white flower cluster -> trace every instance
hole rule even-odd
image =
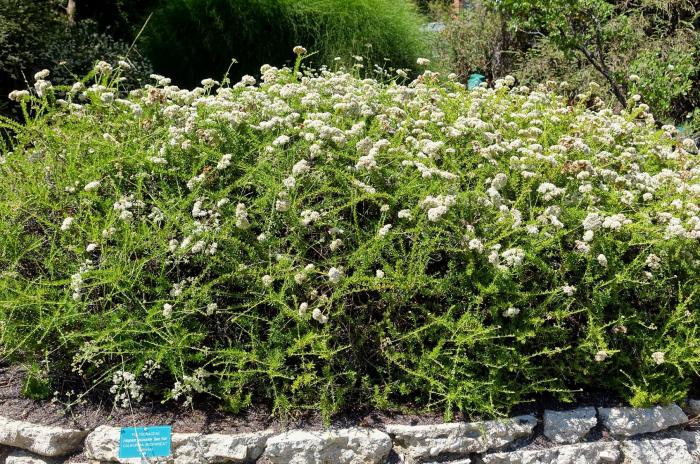
[[[436,196],[428,195],[420,204],[421,208],[426,210],[429,221],[436,222],[449,211],[449,207],[455,204],[456,200],[456,197],[452,195],[440,195]]]
[[[181,398],[184,398],[184,405],[191,405],[194,398],[194,394],[206,392],[208,389],[206,385],[206,378],[209,374],[204,369],[200,368],[195,370],[192,375],[184,375],[181,380],[176,381],[171,391],[172,398],[177,401]]]
[[[115,405],[116,404],[123,408],[128,408],[133,404],[138,403],[142,400],[143,396],[142,386],[136,381],[136,377],[133,373],[121,370],[114,372],[112,378],[112,384],[110,391],[114,396]]]

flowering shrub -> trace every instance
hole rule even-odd
[[[250,75],[228,87],[207,79],[194,91],[173,87],[165,77],[122,98],[112,84],[117,75],[107,63],[99,64],[94,85],[57,94],[46,72],[37,76],[40,92],[12,94],[36,116],[16,131],[16,141],[0,157],[0,353],[4,359],[43,365],[55,388],[74,378],[112,393],[118,407],[152,396],[184,403],[208,394],[232,411],[266,401],[278,415],[311,408],[329,415],[348,405],[403,406],[496,415],[543,392],[570,400],[579,389],[604,389],[641,405],[684,397],[699,369],[700,162],[695,144],[675,136],[673,127],[656,128],[642,105],[620,115],[586,106],[587,94],[574,107],[549,89],[512,88],[509,78],[470,92],[460,84],[426,71],[412,83],[399,76],[389,82],[361,79],[346,71],[298,71],[293,70],[263,66],[259,85]]]

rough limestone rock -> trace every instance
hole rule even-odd
[[[20,450],[17,450],[10,453],[5,459],[5,461],[0,461],[6,464],[59,464],[57,460],[45,457],[39,457]]]
[[[263,453],[267,439],[273,434],[270,430],[261,432],[237,434],[211,434],[207,435],[197,434],[173,433],[171,441],[172,457],[168,459],[157,460],[158,463],[179,464],[203,464],[225,462],[238,463],[253,462]],[[102,426],[94,430],[85,440],[85,448],[87,456],[93,460],[106,462],[134,463],[140,460],[128,459],[122,459],[118,458],[120,429],[116,427]]]
[[[443,455],[464,455],[472,453],[481,453],[504,445],[518,438],[531,435],[533,429],[538,422],[532,414],[508,419],[470,423],[451,423],[445,424],[412,426],[408,425],[387,425],[386,430],[394,439],[396,445],[403,450],[411,460],[420,462]]]
[[[602,422],[613,435],[620,437],[628,437],[640,434],[655,432],[674,426],[687,423],[688,418],[678,405],[673,404],[666,406],[660,406],[649,408],[632,408],[628,407],[614,408],[599,408],[598,411]]]
[[[584,407],[573,410],[567,411],[557,411],[545,410],[544,415],[544,435],[555,443],[563,444],[576,442],[589,433],[591,429],[597,425],[596,411],[594,407]]]
[[[700,400],[690,399],[686,401],[686,410],[689,415],[694,417],[696,416],[700,416]]]
[[[695,460],[688,451],[686,444],[682,439],[673,439],[650,440],[628,441],[622,442],[621,447],[624,458],[623,464],[694,464]]]
[[[700,458],[700,431],[681,431],[677,438],[682,439],[686,443],[688,450],[693,457]]]
[[[266,461],[275,464],[383,464],[392,448],[392,442],[388,435],[378,430],[362,428],[348,428],[346,429],[332,429],[325,431],[311,431],[295,430],[276,435],[267,440],[266,448],[263,457]]]
[[[176,447],[174,452],[175,464],[232,462],[236,463],[253,462],[259,458],[264,451],[267,439],[273,435],[273,431],[264,431],[260,432],[228,435],[224,434],[214,434],[202,435],[190,438],[184,443]]]
[[[72,429],[66,429],[58,427],[40,425],[11,419],[0,416],[0,444],[6,445],[30,451],[39,455],[49,457],[64,456],[73,452],[79,448],[88,432]]]
[[[428,464],[470,464],[473,462],[469,459],[460,459],[458,460],[451,460],[446,462],[442,462],[442,463],[437,462],[425,463]]]
[[[561,446],[553,448],[536,450],[520,450],[511,452],[490,454],[483,456],[483,464],[602,464],[617,463],[621,456],[618,442],[592,442]]]

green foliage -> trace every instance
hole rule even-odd
[[[77,20],[90,20],[97,23],[100,31],[107,33],[116,39],[131,43],[138,32],[146,22],[150,13],[158,6],[161,0],[81,0],[77,2],[76,15]]]
[[[374,65],[410,68],[415,66],[416,58],[429,54],[425,38],[419,29],[422,20],[409,0],[169,0],[157,8],[145,32],[144,46],[157,69],[182,84],[195,85],[204,77],[222,78],[234,58],[236,62],[231,68],[231,76],[258,75],[260,66],[267,63],[279,66],[289,62],[289,51],[293,46],[301,45],[317,53],[312,59],[313,63],[333,66],[337,56],[345,63],[353,64],[352,55],[364,56],[370,62],[363,64],[369,69]]]
[[[85,20],[70,24],[58,1],[24,0],[0,0],[0,91],[3,106],[7,104],[6,95],[13,90],[26,88],[34,73],[46,68],[52,69],[52,81],[56,84],[72,83],[80,76],[86,75],[97,61],[102,59],[110,61],[128,59],[131,65],[130,69],[122,74],[128,87],[136,87],[152,72],[150,63],[138,53],[137,49],[129,50],[128,44],[114,39],[107,34],[99,32],[94,21]]]
[[[600,23],[601,52],[612,79],[631,95],[638,93],[651,108],[656,117],[663,122],[681,121],[700,104],[700,91],[697,84],[700,73],[697,56],[700,43],[700,35],[688,25],[677,19],[666,18],[665,10],[641,8],[620,9]],[[543,69],[548,70],[548,78],[568,81],[573,90],[584,88],[592,81],[601,81],[601,73],[582,53],[572,55],[568,53],[571,49],[563,48],[555,36],[548,35],[527,52],[514,71],[517,77],[530,84],[538,82],[542,79]],[[583,39],[578,46],[582,47],[589,46]],[[586,35],[576,34],[577,41]],[[595,32],[595,26],[589,26],[591,33]],[[595,41],[592,36],[587,42]]]
[[[51,397],[52,393],[50,382],[46,372],[37,364],[33,364],[26,371],[26,375],[22,391],[22,395],[34,400],[45,400]]]
[[[431,15],[445,25],[435,44],[436,55],[441,63],[460,76],[461,80],[465,81],[471,73],[480,72],[491,78],[503,77],[512,72],[514,62],[519,56],[519,50],[527,47],[529,40],[527,35],[510,30],[504,17],[485,2],[479,0],[470,2],[469,8],[462,9],[456,16],[452,5],[446,6],[441,3],[431,4]]]
[[[478,57],[487,65],[486,71],[495,78],[511,74],[526,85],[536,85],[544,80],[567,81],[571,97],[586,90],[591,82],[599,82],[609,91],[601,97],[622,107],[627,106],[626,97],[638,93],[661,123],[687,123],[695,131],[693,112],[700,104],[700,69],[698,57],[700,37],[697,27],[700,15],[696,5],[686,0],[623,2],[607,0],[543,0],[533,1],[506,0],[476,3],[457,19],[446,19],[447,27],[443,36],[447,48],[455,58],[448,59],[452,68],[461,73],[480,69]],[[632,82],[631,75],[641,78]]]
[[[647,41],[647,46],[640,47],[630,64],[630,72],[640,77],[639,81],[631,83],[631,91],[640,93],[646,102],[663,118],[667,120],[681,120],[686,115],[686,108],[696,108],[700,106],[700,91],[697,87],[700,77],[700,36],[693,32],[681,32],[676,35],[654,41]]]
[[[8,361],[46,366],[50,380],[76,376],[89,387],[109,391],[122,408],[148,397],[187,403],[210,394],[231,412],[266,402],[278,416],[319,409],[325,417],[350,406],[406,407],[497,416],[543,392],[570,401],[579,389],[604,389],[637,404],[672,401],[686,394],[700,367],[700,246],[700,168],[695,144],[677,138],[672,127],[658,130],[644,107],[634,105],[617,116],[610,109],[589,110],[590,93],[574,104],[542,87],[531,92],[504,81],[468,93],[456,82],[441,82],[428,71],[412,82],[379,82],[343,72],[304,70],[301,78],[293,71],[265,66],[259,87],[250,80],[219,88],[212,80],[192,92],[169,86],[166,79],[115,100],[116,73],[97,72],[90,88],[56,96],[49,87],[43,97],[16,95],[32,115],[0,161],[0,241],[0,350]]]

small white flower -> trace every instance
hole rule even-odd
[[[322,312],[319,308],[315,308],[312,313],[312,317],[317,321],[322,324],[323,324],[327,323],[328,319],[328,317],[322,313]]]
[[[539,233],[539,228],[535,225],[527,225],[526,228],[527,233],[531,235],[535,235]]]
[[[504,251],[501,256],[505,261],[506,265],[510,267],[522,265],[525,255],[524,251],[520,248],[511,248]]]
[[[573,296],[576,291],[576,287],[567,284],[567,285],[562,286],[561,289],[564,294],[570,297]]]
[[[335,267],[331,267],[328,272],[328,277],[330,282],[334,284],[338,283],[341,279],[343,274],[341,269]]]
[[[599,264],[603,267],[607,267],[608,263],[608,261],[605,255],[604,254],[600,254],[597,256],[597,260]]]
[[[264,286],[268,287],[269,286],[273,283],[273,279],[272,276],[268,275],[264,275],[262,278],[262,282]]]
[[[319,212],[311,210],[304,210],[300,213],[301,219],[301,223],[305,226],[307,226],[314,222],[318,221],[321,217],[321,214]]]
[[[480,239],[474,238],[469,241],[468,245],[469,249],[475,251],[479,253],[483,253],[484,249],[484,245]]]
[[[596,362],[602,362],[606,360],[609,356],[609,354],[604,350],[599,350],[596,354],[594,358]]]
[[[311,169],[311,167],[308,161],[304,159],[303,159],[299,161],[293,166],[292,171],[293,175],[297,176],[302,175],[309,172]]]
[[[444,205],[440,205],[433,208],[430,208],[427,213],[428,217],[428,218],[431,222],[435,222],[439,220],[442,216],[448,212],[448,208]]]
[[[230,166],[232,161],[232,155],[230,154],[224,154],[221,159],[217,164],[216,169],[219,170],[223,170]]]
[[[248,214],[244,203],[238,203],[236,209],[235,213],[236,221],[236,227],[244,230],[249,228],[250,224],[248,220]]]
[[[289,136],[285,135],[282,135],[278,137],[272,142],[273,147],[274,146],[283,146],[287,144],[291,140]]]
[[[650,254],[647,258],[645,262],[645,265],[650,268],[650,269],[655,270],[659,268],[661,263],[661,259],[656,255],[654,254]]]
[[[25,90],[14,90],[9,93],[8,98],[13,101],[20,101],[26,98],[30,97],[30,95],[29,91]]]
[[[588,231],[589,230],[594,231],[601,227],[602,223],[602,217],[597,213],[589,213],[586,217],[582,223],[584,230]]]
[[[92,181],[85,185],[84,188],[85,191],[91,191],[96,189],[99,188],[100,184],[100,181]]]
[[[303,55],[307,54],[307,49],[300,45],[298,45],[293,48],[293,52],[298,55]]]
[[[509,307],[508,309],[503,312],[503,316],[506,317],[510,318],[515,316],[520,313],[520,310],[517,308],[513,307]]]
[[[508,178],[506,174],[502,173],[500,173],[495,176],[491,182],[491,186],[496,190],[500,190],[504,187],[506,186]]]
[[[91,243],[87,245],[86,250],[87,252],[91,252],[95,250],[97,248],[97,244],[93,243]]]
[[[215,86],[215,85],[219,85],[219,82],[215,80],[210,78],[206,78],[201,81],[201,85],[206,89],[209,89]]]
[[[385,277],[385,274],[383,270],[379,269],[377,269],[375,274],[377,278],[379,278],[380,279]]]
[[[36,73],[35,73],[34,77],[35,81],[41,80],[46,78],[49,76],[50,72],[49,70],[45,69],[44,69],[40,71]]]
[[[542,195],[545,201],[549,201],[563,194],[566,191],[551,183],[545,182],[540,184],[537,190],[538,193]]]
[[[403,209],[399,211],[397,215],[399,219],[403,219],[410,220],[412,219],[412,215],[411,210],[407,209]]]
[[[416,64],[420,66],[427,66],[430,64],[430,60],[426,58],[419,58],[416,60]]]
[[[299,307],[298,310],[299,315],[301,316],[305,315],[308,310],[309,306],[307,302],[302,302]]]
[[[68,217],[64,219],[60,228],[60,230],[65,231],[69,230],[71,228],[73,221],[74,223],[74,218],[72,217]]]
[[[342,246],[343,242],[341,239],[333,239],[335,240],[331,241],[330,246],[331,251],[335,251],[339,249]]]
[[[275,205],[275,210],[279,212],[285,212],[289,210],[290,206],[290,202],[286,200],[276,200]]]
[[[385,225],[379,229],[378,234],[381,237],[385,237],[393,227],[392,224],[387,224]]]
[[[652,353],[651,357],[657,365],[662,365],[665,361],[665,353],[663,352],[658,351],[653,353]]]
[[[213,315],[216,311],[218,308],[218,307],[217,303],[209,303],[207,306],[206,314],[209,316]]]
[[[162,313],[164,317],[169,318],[172,316],[173,308],[172,304],[166,303],[163,306],[163,308]]]

